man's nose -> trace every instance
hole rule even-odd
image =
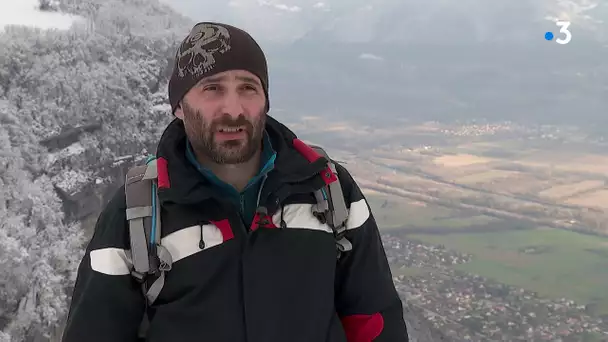
[[[226,92],[224,97],[223,110],[225,114],[228,114],[233,117],[237,117],[243,114],[244,110],[241,100],[237,92],[234,91]]]

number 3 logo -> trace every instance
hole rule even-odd
[[[556,38],[556,43],[564,45],[569,43],[570,42],[572,38],[572,34],[571,33],[568,29],[571,23],[567,21],[557,21],[556,24],[560,29],[560,33],[566,34],[565,35],[565,39]]]

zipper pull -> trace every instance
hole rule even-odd
[[[201,223],[199,223],[200,230],[200,234],[199,247],[202,251],[205,247],[205,242],[203,238],[203,224]]]
[[[266,207],[261,206],[256,209],[256,214],[258,215],[259,219],[258,224],[258,228],[264,228],[270,223],[268,219],[268,211]]]
[[[281,210],[280,223],[280,227],[283,229],[287,228],[286,221],[285,223],[284,216],[284,206],[281,206]]]

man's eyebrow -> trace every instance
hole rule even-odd
[[[236,78],[237,80],[245,82],[254,84],[261,87],[261,85],[259,81],[256,78],[248,76],[237,76]]]
[[[197,85],[204,85],[212,83],[220,83],[227,80],[227,76],[211,76],[201,80]],[[261,87],[261,85],[259,81],[254,77],[248,76],[236,76],[235,78],[239,81],[257,85],[257,86]]]
[[[211,76],[201,80],[198,84],[198,85],[202,85],[212,83],[219,83],[226,80],[226,76]]]

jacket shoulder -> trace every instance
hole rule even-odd
[[[87,250],[102,248],[112,247],[124,249],[128,248],[129,244],[128,229],[128,223],[126,219],[126,198],[124,185],[121,185],[115,192],[113,196],[104,207],[97,219],[92,237]]]
[[[345,198],[350,198],[354,195],[357,195],[354,197],[359,197],[358,192],[360,192],[359,188],[355,180],[352,175],[346,167],[340,163],[333,160],[331,161],[335,164],[337,176],[340,182]]]

